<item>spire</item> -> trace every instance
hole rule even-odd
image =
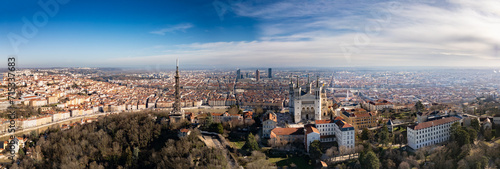
[[[317,82],[316,87],[319,88],[319,74],[317,77]]]
[[[308,79],[307,83],[309,86],[310,82],[309,74],[307,75]]]
[[[293,82],[292,77],[293,79],[293,74],[291,72],[290,77],[290,84],[294,83]]]
[[[297,75],[296,79],[297,85],[296,87],[298,88],[299,86],[299,77]]]

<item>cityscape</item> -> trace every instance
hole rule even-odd
[[[210,168],[287,169],[291,168],[392,169],[500,168],[500,34],[500,12],[494,6],[500,6],[500,2],[489,0],[478,2],[468,0],[439,2],[435,1],[286,1],[266,2],[255,0],[112,2],[56,0],[42,0],[38,2],[0,2],[5,6],[1,24],[5,29],[0,31],[5,37],[0,42],[0,53],[6,56],[0,76],[0,168],[103,168]]]

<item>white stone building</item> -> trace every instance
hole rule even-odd
[[[320,134],[317,128],[316,128],[311,125],[307,125],[303,128],[305,129],[305,134],[304,141],[306,149],[306,152],[309,152],[309,148],[312,142],[316,140],[320,140]]]
[[[37,123],[37,119],[36,118],[32,118],[30,119],[23,119],[21,120],[22,124],[22,129],[28,129],[26,128],[36,127]]]
[[[320,133],[320,141],[323,142],[330,142],[337,141],[338,144],[340,148],[340,146],[344,146],[347,148],[354,148],[355,146],[355,131],[353,126],[344,121],[341,117],[337,117],[336,119],[332,120],[316,120],[316,127]]]
[[[449,117],[441,119],[430,121],[407,127],[407,135],[408,145],[412,148],[416,150],[423,147],[443,142],[448,140],[450,136],[450,128],[453,123],[462,121],[461,119],[456,117]]]
[[[69,111],[66,111],[62,112],[54,113],[52,116],[52,121],[54,121],[54,122],[70,118],[71,116],[70,117],[70,113]]]
[[[297,80],[297,84],[294,84],[290,79],[289,90],[289,109],[293,114],[294,122],[298,123],[302,121],[308,121],[321,120],[327,118],[328,105],[325,91],[322,86],[319,85],[319,79],[317,82],[315,88],[312,88],[312,83],[308,82],[304,91],[298,84],[298,78]]]

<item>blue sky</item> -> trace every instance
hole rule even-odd
[[[496,0],[486,0],[479,2],[472,0],[437,1],[431,0],[381,1],[339,0],[290,0],[286,1],[244,0],[192,0],[180,1],[154,0],[140,1],[124,0],[120,1],[70,0],[21,0],[0,2],[0,55],[6,56],[16,54],[21,67],[83,66],[94,67],[161,67],[175,65],[175,58],[180,58],[182,64],[192,67],[327,67],[352,66],[500,66],[500,2]],[[58,7],[50,6],[47,12],[39,2],[51,4],[56,3]],[[32,25],[36,28],[37,32],[27,31],[26,25]]]

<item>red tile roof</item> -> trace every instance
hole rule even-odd
[[[457,121],[461,120],[459,118],[455,117],[447,117],[449,118],[445,118],[437,120],[425,122],[416,125],[410,126],[408,126],[414,130],[418,130],[423,129],[430,127],[439,125],[451,122]]]
[[[304,128],[276,128],[270,131],[276,135],[303,135],[304,133]]]
[[[337,126],[339,126],[341,128],[346,128],[353,127],[353,126],[342,120],[340,120],[336,122]]]
[[[316,129],[318,128],[316,128],[311,125],[307,125],[305,126],[306,134],[312,133],[313,132],[318,133],[320,132]]]
[[[333,119],[335,120],[345,120],[340,116],[338,116]]]

